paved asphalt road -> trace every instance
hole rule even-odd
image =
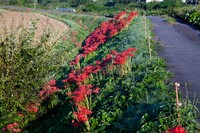
[[[190,84],[188,90],[188,94],[190,99],[193,100],[195,96],[196,98],[200,96],[200,31],[196,30],[189,26],[185,24],[179,23],[172,25],[169,24],[162,18],[154,16],[150,16],[148,17],[154,24],[154,32],[156,35],[158,40],[163,48],[163,51],[159,52],[160,56],[164,57],[165,58],[168,65],[169,65],[169,69],[174,75],[173,81],[181,83],[181,85],[180,89],[183,95],[184,97],[186,93],[185,84],[188,83]],[[200,104],[196,105],[200,111]]]

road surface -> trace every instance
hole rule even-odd
[[[193,101],[194,97],[196,99],[200,97],[200,31],[196,30],[190,26],[178,22],[172,25],[168,23],[162,18],[154,16],[150,16],[148,17],[154,24],[154,32],[156,35],[156,37],[160,43],[163,48],[163,50],[159,52],[159,55],[165,58],[167,63],[169,67],[168,68],[174,75],[173,81],[181,83],[180,91],[185,98],[186,94],[185,84],[189,85],[188,90],[188,94],[189,98]],[[200,104],[196,105],[200,111]]]

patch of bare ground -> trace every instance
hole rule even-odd
[[[36,25],[35,26],[37,27],[35,37],[36,40],[40,39],[45,29],[49,29],[50,31],[56,33],[56,36],[59,36],[67,31],[69,28],[67,25],[62,22],[56,20],[40,14],[38,13],[25,12],[9,11],[3,10],[5,11],[0,12],[0,33],[2,33],[2,31],[6,26],[9,31],[12,27],[17,27],[21,25],[28,29],[31,25],[31,21],[34,22],[36,22]]]

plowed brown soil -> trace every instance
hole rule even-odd
[[[58,31],[59,33],[63,33],[68,30],[68,26],[61,22],[43,15],[37,13],[25,12],[10,11],[2,10],[4,11],[0,11],[0,29],[4,29],[2,28],[5,27],[5,26],[9,28],[15,26],[23,25],[24,27],[29,28],[31,25],[31,21],[37,22],[36,25],[37,28],[36,33],[36,37],[37,39],[40,38],[40,37],[45,29],[45,28],[49,28],[52,32]]]

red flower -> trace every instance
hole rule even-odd
[[[101,88],[97,87],[93,90],[93,93],[98,94],[100,89]]]
[[[126,56],[118,55],[117,55],[115,59],[114,60],[113,66],[114,65],[121,65],[125,63],[126,61]]]
[[[113,65],[120,65],[124,64],[129,56],[131,57],[135,55],[131,53],[136,51],[136,48],[128,48],[128,49],[120,53],[118,53],[115,51],[111,51],[115,56]]]
[[[38,108],[36,104],[30,103],[32,104],[30,104],[26,106],[26,110],[32,113],[37,113],[39,109]]]
[[[84,106],[80,106],[78,110],[78,112],[74,112],[74,116],[76,117],[79,122],[84,122],[88,121],[88,116],[86,116],[92,114],[92,111],[91,111],[85,107]]]
[[[13,126],[19,126],[19,124],[15,122],[14,121]]]
[[[119,20],[125,17],[126,16],[126,12],[121,12],[115,16],[113,17],[117,20]]]
[[[18,115],[19,117],[23,117],[24,115],[20,113]]]
[[[16,129],[15,127],[19,126],[19,124],[15,122],[11,124],[9,124],[4,128],[2,130],[4,133],[7,129],[8,131],[17,132],[21,132],[21,129]]]
[[[72,120],[72,126],[76,128],[80,127],[80,123],[74,120]]]
[[[171,128],[167,131],[163,132],[166,133],[187,133],[187,131],[181,126],[176,126],[178,127]]]
[[[14,128],[13,124],[8,124],[7,127],[7,129],[13,129]]]
[[[74,115],[78,120],[80,122],[84,122],[88,121],[87,115],[75,112]]]
[[[58,91],[59,89],[56,85],[56,81],[57,80],[53,79],[51,80],[44,85],[42,89],[39,93],[38,95],[40,96],[38,97],[42,99],[40,100],[45,100],[48,96]]]
[[[91,88],[94,86],[90,85],[81,85],[80,87],[73,92],[73,94],[72,98],[75,104],[82,102],[85,100],[86,96],[91,94],[92,92]]]
[[[109,51],[114,55],[117,55],[118,54],[117,51],[113,50]]]
[[[67,95],[69,97],[73,96],[72,95],[72,92],[68,92]]]

